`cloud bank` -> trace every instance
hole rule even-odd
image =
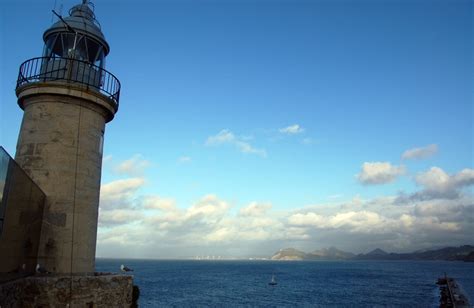
[[[173,198],[156,195],[142,195],[139,190],[146,184],[145,179],[137,177],[113,181],[102,186],[99,221],[98,256],[163,258],[190,257],[197,255],[245,256],[268,256],[282,247],[294,247],[306,250],[332,246],[355,252],[366,252],[377,247],[391,251],[409,251],[424,248],[471,243],[474,230],[474,198],[467,188],[474,184],[474,169],[464,169],[451,175],[438,167],[433,167],[412,178],[419,189],[413,193],[379,197],[365,200],[355,195],[353,200],[311,205],[289,211],[276,210],[270,202],[255,201],[241,205],[225,200],[214,194],[204,195],[192,204],[179,206]],[[386,163],[368,165],[366,172],[378,183],[388,181],[401,172],[398,168]]]

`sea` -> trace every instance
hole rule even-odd
[[[445,274],[456,279],[472,303],[474,299],[474,263],[451,261],[220,261],[186,260],[143,260],[97,259],[95,270],[105,272],[119,272],[121,263],[133,269],[134,282],[140,289],[139,307],[328,307],[439,307],[439,290],[436,284],[437,278]],[[278,285],[269,285],[273,275]]]

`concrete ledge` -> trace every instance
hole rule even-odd
[[[0,307],[4,308],[9,307],[13,308],[20,307],[30,308],[37,307],[128,307],[132,306],[133,277],[126,275],[101,274],[97,275],[77,275],[73,276],[59,275],[55,276],[49,275],[38,275],[26,277],[0,284]]]
[[[55,82],[50,81],[46,82],[39,82],[29,83],[19,87],[15,90],[18,98],[18,103],[21,108],[24,109],[23,103],[26,98],[33,95],[47,94],[54,95],[63,95],[78,98],[95,105],[100,108],[103,109],[106,114],[106,122],[110,122],[113,118],[118,109],[118,105],[110,98],[98,91],[92,88],[79,84],[70,83],[58,81]]]

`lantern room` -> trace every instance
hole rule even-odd
[[[105,68],[105,58],[109,51],[109,46],[101,30],[100,25],[96,19],[93,10],[93,4],[87,1],[83,1],[83,3],[72,7],[69,12],[69,17],[62,18],[45,31],[43,38],[45,43],[43,55],[45,57],[54,58],[58,57],[63,58],[71,58],[92,64],[101,68]]]

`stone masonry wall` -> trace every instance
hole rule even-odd
[[[100,276],[32,276],[0,284],[0,307],[5,308],[55,307],[130,307],[132,303],[132,297],[133,285],[132,276],[120,275],[103,275]]]
[[[22,98],[24,114],[18,141],[15,160],[44,192],[47,196],[41,228],[41,237],[38,252],[38,263],[53,273],[90,273],[94,271],[98,213],[102,157],[102,143],[106,120],[102,111],[94,103],[78,97],[42,93]]]

